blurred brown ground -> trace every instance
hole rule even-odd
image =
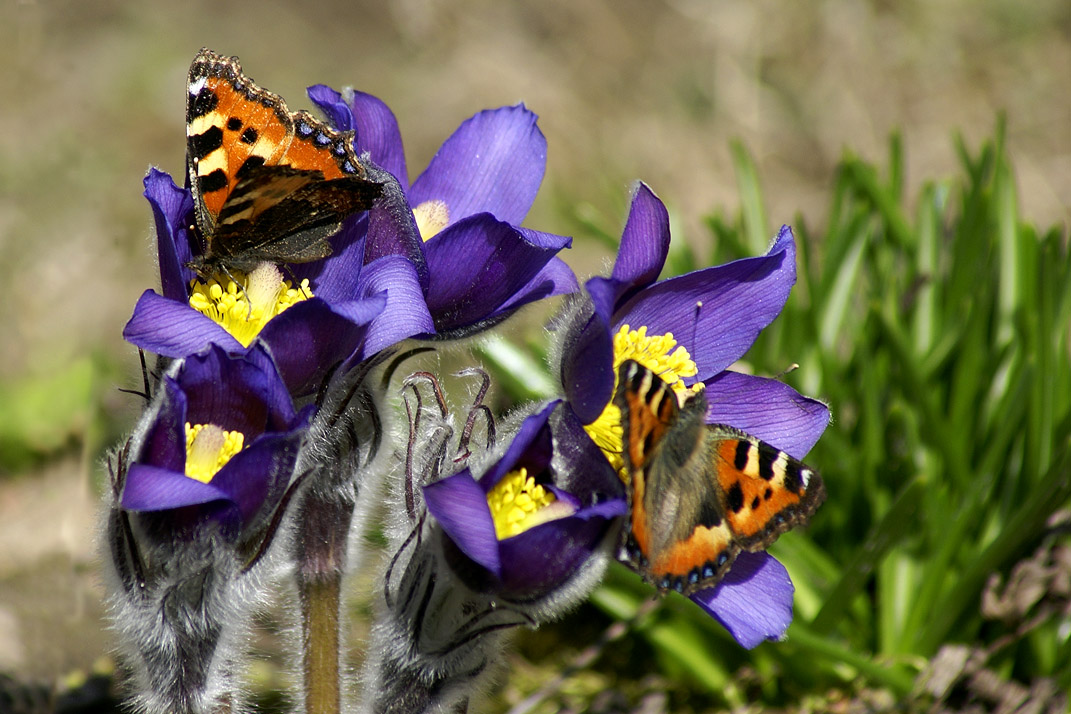
[[[1063,0],[958,0],[780,3],[764,0],[618,0],[506,3],[489,0],[368,2],[150,3],[6,0],[0,10],[0,266],[8,297],[0,302],[0,383],[13,384],[55,371],[89,354],[109,366],[97,387],[107,428],[76,427],[76,448],[30,473],[0,479],[0,671],[46,680],[92,661],[108,648],[97,622],[99,589],[93,575],[94,499],[100,444],[134,419],[138,400],[114,393],[115,382],[136,386],[136,354],[120,337],[137,295],[156,283],[148,207],[141,196],[141,179],[150,163],[179,175],[183,169],[185,76],[189,61],[201,46],[240,56],[248,74],[302,109],[306,84],[351,85],[385,99],[399,118],[413,178],[459,122],[481,108],[523,101],[538,114],[549,144],[547,176],[527,226],[571,234],[567,206],[581,206],[618,231],[631,180],[645,179],[671,207],[678,239],[706,241],[701,218],[718,206],[734,212],[737,202],[729,140],[740,138],[756,157],[771,226],[803,218],[818,227],[826,210],[833,166],[845,149],[883,163],[891,130],[901,129],[907,153],[908,196],[922,181],[958,171],[952,136],[958,130],[972,147],[993,134],[998,112],[1007,113],[1009,151],[1016,171],[1023,217],[1045,227],[1071,218],[1071,4]],[[581,242],[568,258],[582,275],[599,269],[608,256],[591,242]]]

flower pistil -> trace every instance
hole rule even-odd
[[[237,453],[243,449],[245,436],[239,431],[227,431],[214,424],[201,424],[191,425],[188,421],[185,425],[186,439],[186,476],[208,484],[218,471]]]
[[[311,297],[308,280],[303,280],[299,288],[292,288],[290,281],[284,281],[278,267],[268,262],[263,262],[247,275],[235,271],[234,275],[241,284],[230,278],[211,279],[206,283],[193,280],[189,305],[220,325],[244,346],[249,346],[268,321],[296,303]]]

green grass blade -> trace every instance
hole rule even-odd
[[[758,255],[765,253],[772,236],[768,225],[762,197],[762,193],[754,161],[741,141],[733,141],[730,148],[740,194],[744,223],[744,227],[751,254]]]

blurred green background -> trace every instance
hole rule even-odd
[[[546,180],[526,225],[576,237],[568,262],[583,276],[606,267],[624,218],[630,181],[642,177],[666,202],[674,219],[674,271],[760,252],[778,224],[792,223],[801,241],[801,279],[784,318],[747,359],[756,372],[774,375],[799,362],[786,381],[831,403],[837,421],[809,460],[826,476],[830,495],[808,536],[786,538],[781,555],[798,583],[797,620],[788,643],[745,654],[695,620],[683,600],[673,598],[629,629],[628,662],[609,660],[558,685],[544,706],[582,709],[790,707],[892,701],[919,694],[923,674],[949,641],[977,651],[1001,644],[979,667],[1030,691],[1042,679],[1068,688],[1068,622],[1059,601],[1037,600],[1017,617],[1048,617],[1028,634],[1011,615],[989,617],[980,610],[986,579],[1061,541],[1045,521],[1067,501],[1068,290],[1066,229],[1071,213],[1071,7],[1066,1],[961,0],[786,3],[706,0],[504,3],[485,1],[139,3],[9,0],[0,9],[0,274],[10,287],[0,309],[0,674],[49,686],[109,652],[92,560],[102,451],[129,428],[141,403],[115,388],[139,386],[137,355],[120,337],[137,295],[157,283],[149,213],[140,182],[150,163],[176,174],[183,170],[185,77],[189,61],[201,46],[240,57],[247,74],[302,109],[306,84],[351,85],[385,99],[399,117],[412,179],[459,122],[482,108],[523,101],[538,114],[549,145]],[[508,680],[487,707],[500,711],[546,683],[615,618],[628,617],[649,593],[615,573],[592,607],[568,625],[521,637]],[[545,311],[521,319],[533,341]],[[958,669],[944,695],[925,690],[951,708]]]

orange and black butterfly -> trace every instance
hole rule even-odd
[[[728,571],[740,551],[763,551],[783,532],[806,522],[825,498],[824,484],[814,471],[782,451],[730,426],[704,424],[707,405],[703,392],[693,395],[680,407],[675,393],[658,375],[631,359],[621,365],[615,402],[621,410],[624,433],[624,459],[629,475],[630,525],[626,546],[630,562],[645,579],[663,591],[673,590],[686,594],[715,586]]]
[[[248,272],[261,262],[302,263],[326,257],[332,252],[328,239],[339,230],[346,216],[371,207],[382,186],[370,179],[352,147],[353,133],[338,133],[303,110],[292,114],[281,97],[262,88],[243,74],[237,59],[202,49],[192,62],[188,78],[187,115],[187,169],[194,199],[196,225],[205,242],[204,252],[187,265],[204,278],[229,268]]]

